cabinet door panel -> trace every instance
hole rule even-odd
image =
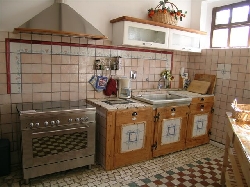
[[[153,157],[155,157],[177,151],[182,150],[185,148],[186,129],[187,125],[187,115],[189,110],[188,106],[179,106],[175,107],[165,107],[157,108],[156,112],[156,116],[159,116],[159,120],[155,122],[154,144],[158,144],[156,145],[158,146],[153,149]]]
[[[197,52],[201,52],[200,43],[200,35],[195,33],[185,32],[187,31],[182,31],[174,29],[170,29],[169,34],[169,49],[181,50],[184,51]]]
[[[148,108],[138,109],[130,109],[119,111],[117,111],[116,116],[115,142],[114,159],[114,169],[123,166],[128,165],[142,161],[152,159],[151,148],[152,141],[153,127],[152,118],[153,112],[152,108]]]
[[[169,29],[158,26],[149,25],[145,24],[127,21],[123,21],[121,22],[113,23],[113,44],[116,45],[128,45],[144,47],[158,48],[167,49],[168,47],[168,43]]]
[[[189,114],[187,132],[186,143],[186,147],[188,148],[196,146],[210,142],[209,141],[209,130],[211,129],[212,119],[211,109],[213,104],[211,103],[206,103],[202,104],[196,104],[192,105],[191,103],[190,107],[191,113]]]

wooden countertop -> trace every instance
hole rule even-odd
[[[197,30],[188,28],[181,27],[179,26],[166,24],[158,22],[153,22],[155,21],[141,19],[127,16],[121,16],[123,17],[119,17],[115,19],[110,20],[110,23],[114,23],[122,21],[128,21],[140,23],[152,25],[157,26],[173,29],[182,30],[180,31],[185,31],[189,32],[203,35],[207,35],[207,32]]]

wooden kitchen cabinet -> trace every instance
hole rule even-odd
[[[158,107],[153,109],[153,106],[135,107],[125,109],[111,110],[94,103],[90,103],[97,108],[96,119],[97,123],[96,146],[96,162],[102,166],[106,170],[110,170],[152,159],[152,158],[204,144],[209,142],[209,132],[211,127],[214,96],[210,96],[206,97],[199,97],[193,98],[190,105],[174,106]]]
[[[115,139],[114,160],[113,167],[116,168],[123,166],[128,165],[142,161],[148,160],[152,158],[151,149],[153,134],[152,108],[139,108],[141,109],[134,108],[130,108],[132,109],[122,110],[116,112],[115,135]]]
[[[153,153],[153,157],[156,157],[177,151],[185,149],[186,134],[187,126],[187,122],[189,110],[189,106],[174,106],[172,107],[161,107],[156,109],[155,116],[155,121],[154,140],[152,149]]]
[[[96,118],[97,124],[97,140],[96,151],[97,153],[96,162],[102,166],[106,170],[110,170],[127,165],[133,164],[142,161],[148,160],[152,158],[151,150],[153,130],[153,111],[152,107],[132,108],[120,110],[113,110],[111,111],[97,105],[96,104],[97,110]]]
[[[197,146],[203,144],[208,143],[210,139],[209,138],[210,131],[212,123],[212,117],[214,100],[214,96],[210,96],[212,97],[201,97],[193,98],[191,103],[190,106],[190,111],[188,119],[187,131],[186,140],[186,148],[189,148]]]

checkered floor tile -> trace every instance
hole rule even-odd
[[[13,186],[11,187],[19,186],[24,187],[28,186],[35,187],[46,187],[48,186],[55,187],[59,186],[70,187],[117,187],[161,187],[165,186],[170,187],[174,186],[181,187],[210,187],[208,186],[214,187],[219,186],[222,161],[224,150],[209,144],[174,153],[152,159],[148,161],[124,167],[110,171],[106,171],[98,165],[93,165],[91,171],[85,167],[75,169],[35,178],[30,180],[30,184],[26,185],[22,179],[20,169],[15,170],[8,176],[0,177],[0,186],[4,187]]]

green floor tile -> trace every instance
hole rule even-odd
[[[134,182],[130,183],[127,185],[130,187],[139,187],[139,185]]]
[[[187,166],[191,168],[196,166],[192,164],[187,164]]]
[[[162,175],[158,174],[154,176],[155,178],[160,179],[164,178]]]
[[[176,169],[180,171],[183,171],[186,170],[182,167],[177,167]]]
[[[201,164],[203,164],[203,162],[199,160],[197,161],[196,162],[196,163]]]
[[[170,170],[166,172],[167,174],[172,175],[176,173],[171,170]]]
[[[150,179],[146,178],[141,180],[146,184],[150,183],[152,181]]]
[[[210,161],[212,160],[209,158],[204,158],[205,160]]]

